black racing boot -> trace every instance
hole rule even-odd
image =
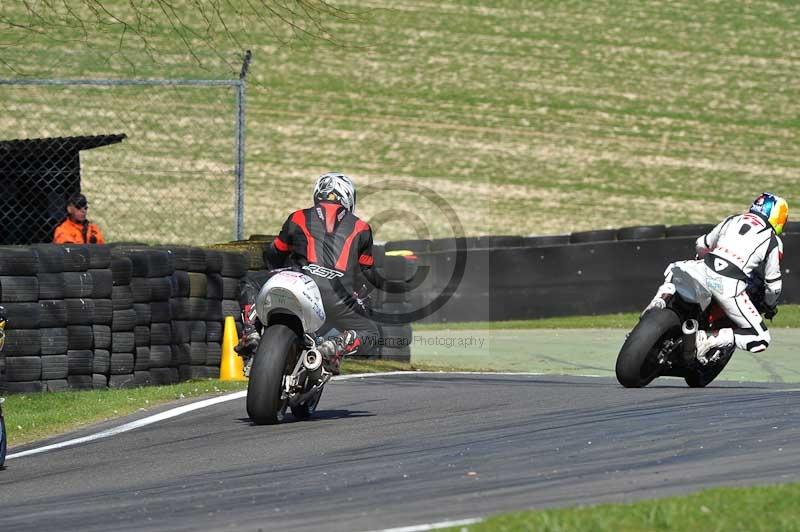
[[[254,305],[245,305],[242,315],[243,327],[242,336],[238,345],[234,347],[234,351],[242,357],[246,363],[250,357],[254,355],[260,342],[261,338],[258,328],[256,324],[254,309]]]

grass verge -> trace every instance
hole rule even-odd
[[[610,328],[631,329],[637,322],[640,313],[618,313],[605,315],[560,317],[526,320],[487,322],[427,323],[413,324],[414,331],[463,330],[502,330],[525,329],[580,329],[587,328],[598,329]],[[800,328],[800,305],[781,305],[777,316],[770,322],[766,322],[769,328]]]
[[[718,488],[706,490],[692,495],[639,502],[631,504],[610,504],[569,509],[521,512],[492,517],[480,523],[448,529],[453,531],[486,532],[520,531],[557,532],[580,531],[607,531],[624,532],[631,531],[696,530],[787,531],[800,529],[797,519],[796,501],[800,498],[800,483],[772,486],[745,488]]]
[[[10,445],[17,446],[80,428],[95,423],[122,417],[138,411],[146,411],[160,405],[189,398],[198,398],[224,394],[246,389],[247,383],[212,380],[195,380],[167,386],[153,386],[136,388],[83,391],[72,391],[36,394],[21,394],[8,396],[3,406]],[[342,374],[367,373],[389,371],[437,370],[448,370],[452,368],[387,361],[348,360],[342,367]]]

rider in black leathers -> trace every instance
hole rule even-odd
[[[362,301],[363,286],[377,286],[380,280],[373,271],[372,234],[370,226],[355,215],[356,191],[351,179],[340,173],[330,172],[319,177],[314,188],[312,207],[295,211],[287,218],[280,232],[264,255],[264,262],[271,269],[289,266],[298,269],[315,280],[320,290],[326,314],[326,321],[321,330],[336,329],[342,333],[326,340],[318,347],[328,368],[337,374],[341,358],[346,355],[356,354],[367,357],[375,347],[379,336],[377,326],[367,317],[368,313]],[[255,320],[254,306],[256,295],[269,276],[269,272],[260,272],[245,280],[240,291],[240,301],[243,311],[243,337],[236,351],[246,358],[253,354],[260,340],[259,325]]]

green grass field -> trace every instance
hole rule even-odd
[[[123,39],[112,29],[92,37],[93,47],[80,45],[79,29],[64,26],[48,37],[10,30],[0,33],[4,59],[20,68],[0,75],[54,78],[236,78],[240,49],[251,48],[254,54],[247,99],[246,233],[275,233],[287,212],[308,202],[310,185],[317,174],[332,168],[348,171],[361,185],[396,178],[432,188],[453,206],[467,234],[544,234],[647,223],[713,222],[744,207],[761,189],[773,189],[793,200],[798,194],[798,83],[800,6],[792,3],[632,2],[392,2],[373,0],[366,3],[336,2],[361,16],[325,22],[340,45],[306,39],[286,43],[254,27],[238,35],[241,44],[219,50],[228,63],[200,49],[203,68],[196,66],[181,42],[164,30],[153,38],[155,63],[134,38]],[[169,89],[165,91],[1,88],[3,138],[124,132],[130,136],[124,144],[83,154],[85,185],[96,200],[92,214],[115,240],[146,240],[167,235],[188,240],[226,239],[231,221],[233,150],[233,100],[229,90]],[[390,207],[419,214],[424,235],[445,236],[452,231],[443,214],[407,187],[361,197],[360,212],[369,220]],[[380,225],[377,240],[419,236],[405,215]],[[175,3],[188,18],[199,16],[182,0]],[[5,3],[2,11],[24,10],[22,3]],[[148,209],[132,208],[126,198],[138,198]],[[154,212],[159,224],[148,224]],[[107,2],[125,8],[122,0]]]
[[[796,484],[749,488],[721,488],[705,490],[691,495],[627,504],[610,504],[579,508],[521,512],[492,517],[478,524],[447,529],[452,531],[469,532],[510,532],[514,531],[547,532],[578,532],[589,531],[630,532],[712,530],[728,530],[754,532],[796,531],[800,529],[797,519],[796,501],[800,498],[800,485]]]

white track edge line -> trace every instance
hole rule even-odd
[[[245,397],[247,392],[243,390],[238,392],[208,399],[168,410],[157,414],[102,431],[97,433],[74,439],[24,451],[10,454],[5,458],[8,460],[72,446],[105,438],[142,427],[196,410],[232,400]]]
[[[419,532],[439,529],[453,527],[475,524],[484,520],[481,518],[471,518],[468,519],[445,521],[427,524],[415,525],[394,528],[374,530],[370,532]]]

